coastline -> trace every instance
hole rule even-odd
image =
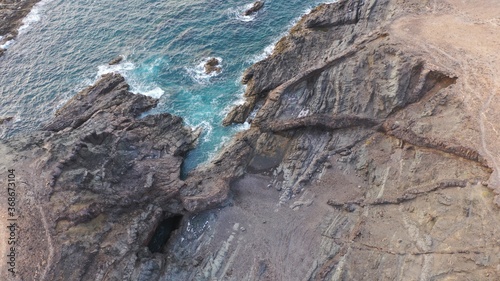
[[[6,0],[2,0],[0,3],[0,46],[5,44],[9,41],[14,40],[18,36],[19,30],[23,24],[23,19],[30,13],[32,9],[40,0],[22,0],[18,3],[6,3]],[[3,55],[7,48],[0,48],[0,57]]]
[[[28,137],[8,141],[18,154],[0,165],[20,167],[19,198],[24,216],[20,222],[31,248],[20,247],[20,276],[30,276],[35,271],[39,280],[141,280],[430,280],[444,278],[456,280],[497,280],[500,276],[497,213],[495,186],[499,147],[497,129],[498,86],[495,75],[500,57],[494,48],[477,49],[475,44],[461,41],[442,26],[476,30],[471,41],[494,45],[486,32],[499,32],[473,5],[456,0],[446,0],[450,6],[430,7],[419,1],[373,1],[367,0],[321,5],[302,18],[276,45],[272,54],[248,69],[243,78],[247,86],[245,105],[237,107],[230,122],[245,121],[253,110],[257,111],[249,129],[235,135],[212,162],[191,172],[185,180],[179,178],[181,164],[187,152],[195,146],[200,133],[184,126],[181,118],[168,114],[150,115],[142,120],[139,115],[159,103],[156,99],[130,93],[128,84],[121,75],[109,74],[70,100],[44,128]],[[173,232],[161,245],[150,246],[163,224]],[[462,20],[461,11],[467,11],[483,29]],[[180,218],[180,225],[168,225],[170,218]],[[1,172],[0,182],[8,177]]]

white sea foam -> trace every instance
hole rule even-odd
[[[41,20],[41,14],[44,10],[44,6],[48,3],[52,1],[53,0],[42,0],[34,5],[31,10],[25,18],[23,19],[22,24],[22,26],[18,29],[19,35],[26,33],[29,29],[32,24],[37,22]]]
[[[98,66],[98,72],[97,70],[96,80],[100,78],[102,75],[110,73],[120,73],[124,77],[125,77],[131,88],[131,92],[138,93],[155,98],[160,98],[165,92],[155,83],[145,83],[139,79],[135,77],[132,71],[136,69],[136,65],[134,63],[127,61],[124,55],[122,62],[118,64],[112,65],[107,64]]]
[[[15,40],[13,39],[11,40],[9,40],[4,43],[5,44],[0,45],[0,49],[8,49],[14,42],[15,44]]]
[[[204,135],[202,139],[203,139],[204,142],[207,142],[211,140],[213,133],[213,126],[207,121],[203,121],[197,126],[195,127],[202,127],[202,131]]]
[[[138,92],[144,95],[152,97],[158,99],[162,96],[164,95],[164,91],[159,87],[158,86],[150,90],[146,91],[141,91],[139,90]]]
[[[187,67],[185,68],[189,76],[195,81],[200,84],[205,84],[209,83],[210,78],[218,75],[223,71],[219,72],[215,71],[207,74],[205,71],[205,65],[212,57],[206,57],[194,67]],[[219,62],[218,68],[219,67],[223,67],[222,63],[223,59],[219,57],[215,57]]]
[[[128,62],[124,61],[123,62],[118,64],[112,65],[107,64],[98,66],[98,70],[97,75],[99,77],[105,74],[112,73],[119,73],[123,75],[124,76],[128,76],[129,72],[135,69],[137,67],[132,62]]]
[[[238,124],[236,127],[236,129],[238,132],[248,130],[250,128],[250,124],[247,122],[242,123],[244,124]]]
[[[253,3],[249,3],[235,8],[228,9],[228,13],[230,17],[239,21],[246,22],[250,22],[255,20],[257,13],[253,13],[250,15],[244,15],[245,12],[253,6]]]
[[[273,52],[276,45],[279,40],[283,35],[274,40],[273,43],[272,43],[264,48],[263,52],[260,53],[250,58],[247,62],[254,64],[255,63],[263,60],[269,57]]]

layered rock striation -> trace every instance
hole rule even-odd
[[[499,56],[491,49],[478,49],[472,44],[465,44],[449,30],[439,27],[450,25],[458,30],[470,30],[481,46],[499,44],[486,34],[494,31],[497,24],[490,9],[500,10],[500,5],[489,1],[478,6],[466,5],[459,1],[340,1],[321,5],[305,16],[277,43],[271,56],[249,68],[242,77],[247,86],[245,104],[235,107],[226,117],[224,124],[251,122],[251,128],[235,137],[208,169],[237,171],[230,183],[231,197],[225,209],[203,213],[212,227],[199,236],[188,230],[179,233],[182,239],[190,239],[188,244],[172,243],[167,276],[172,279],[187,280],[494,280],[499,277],[496,216],[497,160],[492,151],[498,151],[495,118],[492,107],[498,90],[494,75]],[[194,258],[196,263],[184,265],[181,261]],[[475,29],[476,24],[487,30],[484,34]],[[194,224],[201,219],[199,214],[189,222]]]
[[[277,44],[271,56],[247,69],[242,80],[247,86],[246,103],[233,109],[223,122],[227,125],[251,121],[251,128],[234,136],[212,161],[191,172],[184,181],[179,178],[183,157],[195,144],[199,133],[184,126],[180,118],[169,114],[145,115],[158,101],[141,95],[132,95],[122,77],[111,73],[70,100],[42,130],[1,143],[0,152],[13,156],[0,163],[19,171],[20,227],[25,232],[20,240],[19,277],[30,280],[100,280],[496,280],[500,277],[497,215],[498,159],[499,154],[497,127],[498,84],[495,76],[500,60],[492,34],[499,34],[495,13],[500,7],[494,0],[472,5],[457,1],[344,0],[319,6],[299,21]],[[475,44],[462,41],[464,30],[469,30]]]
[[[17,276],[21,280],[112,280],[119,279],[140,280],[142,266],[148,266],[156,262],[147,255],[140,254],[146,251],[158,225],[167,218],[186,214],[182,202],[185,198],[185,185],[180,179],[180,170],[184,155],[195,145],[199,133],[184,126],[181,118],[168,114],[153,115],[141,117],[143,113],[155,106],[158,101],[149,97],[130,93],[123,77],[116,74],[106,74],[94,85],[76,95],[63,107],[58,110],[53,120],[44,126],[40,132],[11,139],[8,144],[12,153],[19,153],[10,165],[11,169],[16,169],[20,184],[17,191],[20,199],[18,212],[20,233]]]

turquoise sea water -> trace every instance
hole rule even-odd
[[[2,96],[0,116],[15,116],[14,124],[1,133],[2,137],[34,129],[52,116],[55,110],[80,90],[96,81],[99,75],[111,71],[118,71],[126,77],[133,92],[145,94],[160,98],[160,105],[150,113],[169,112],[183,117],[187,125],[194,127],[203,126],[203,133],[197,148],[189,154],[184,169],[189,170],[210,158],[234,132],[245,129],[247,125],[221,127],[222,119],[231,107],[242,100],[244,89],[240,82],[242,72],[253,63],[265,57],[275,43],[299,17],[324,0],[267,0],[263,9],[253,16],[248,17],[242,16],[243,11],[252,5],[252,1],[178,0],[128,0],[124,1],[100,0],[43,0],[30,15],[26,25],[17,39],[9,45],[9,50],[0,60],[0,92]],[[222,59],[222,70],[220,74],[210,76],[203,73],[203,64],[210,56]],[[125,60],[119,65],[111,67],[106,63],[118,55],[124,56]]]

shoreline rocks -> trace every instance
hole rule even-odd
[[[31,247],[18,247],[18,276],[25,279],[44,280],[53,280],[57,277],[66,280],[92,280],[97,276],[104,274],[104,270],[112,270],[121,276],[133,273],[136,267],[117,262],[112,268],[101,269],[98,264],[111,263],[121,260],[146,264],[148,259],[141,261],[136,258],[154,235],[157,225],[169,218],[186,214],[186,208],[195,208],[194,200],[190,200],[190,194],[194,194],[179,177],[182,162],[187,152],[195,146],[200,133],[184,126],[182,118],[167,113],[139,118],[141,114],[156,106],[158,100],[128,91],[129,86],[120,74],[106,74],[92,86],[80,92],[56,112],[56,116],[39,131],[4,141],[0,145],[11,149],[16,161],[0,164],[16,168],[17,174],[27,184],[18,186],[19,213],[24,217],[18,223],[24,234],[18,242]],[[41,270],[34,276],[34,268],[47,269]],[[69,261],[75,262],[69,271]],[[184,201],[190,203],[184,207]],[[155,245],[158,249],[164,245]]]
[[[257,1],[253,3],[253,6],[244,12],[244,15],[247,16],[251,15],[257,12],[261,9],[263,8],[265,2],[263,1]]]
[[[244,76],[247,101],[231,113],[225,122],[244,122],[250,115],[255,116],[248,130],[237,133],[212,161],[191,172],[186,179],[180,180],[181,165],[187,153],[195,146],[199,134],[184,126],[181,118],[166,113],[139,118],[143,113],[157,105],[157,99],[129,93],[127,84],[121,75],[109,74],[71,99],[41,131],[0,142],[0,151],[13,157],[9,160],[0,157],[1,166],[17,167],[19,182],[20,228],[24,230],[19,251],[19,276],[31,280],[136,280],[145,281],[176,280],[429,280],[438,278],[481,280],[496,280],[500,277],[496,196],[490,188],[494,162],[484,154],[496,138],[484,131],[482,115],[493,114],[474,107],[498,103],[494,98],[469,102],[471,85],[491,91],[481,56],[470,61],[465,47],[455,48],[446,41],[441,45],[433,42],[438,52],[414,44],[416,37],[432,34],[411,30],[415,17],[437,20],[435,13],[460,17],[447,7],[431,11],[420,1],[341,1],[320,6],[302,18],[278,44],[270,57],[250,67]],[[475,71],[456,67],[465,56],[467,68],[477,63]],[[163,228],[173,229],[168,241],[160,235]],[[217,67],[220,62],[212,61],[209,66]],[[163,240],[152,246],[151,239]],[[409,40],[397,32],[407,32]],[[169,225],[171,218],[181,222]]]
[[[219,73],[223,70],[222,69],[220,66],[220,62],[217,58],[213,57],[206,62],[204,66],[204,70],[206,74],[210,74],[214,72]]]
[[[2,124],[12,121],[14,117],[10,116],[2,118],[0,116],[0,125],[4,125]]]
[[[107,65],[116,65],[120,63],[121,63],[124,58],[124,57],[120,55],[116,57],[107,63],[109,64]]]
[[[13,39],[17,36],[19,27],[22,25],[22,21],[25,16],[29,13],[34,5],[41,0],[24,0],[16,1],[16,3],[11,3],[11,1],[1,0],[0,3],[0,36],[4,36],[0,41],[0,45],[8,41]],[[0,57],[7,51],[3,48],[0,52]]]

